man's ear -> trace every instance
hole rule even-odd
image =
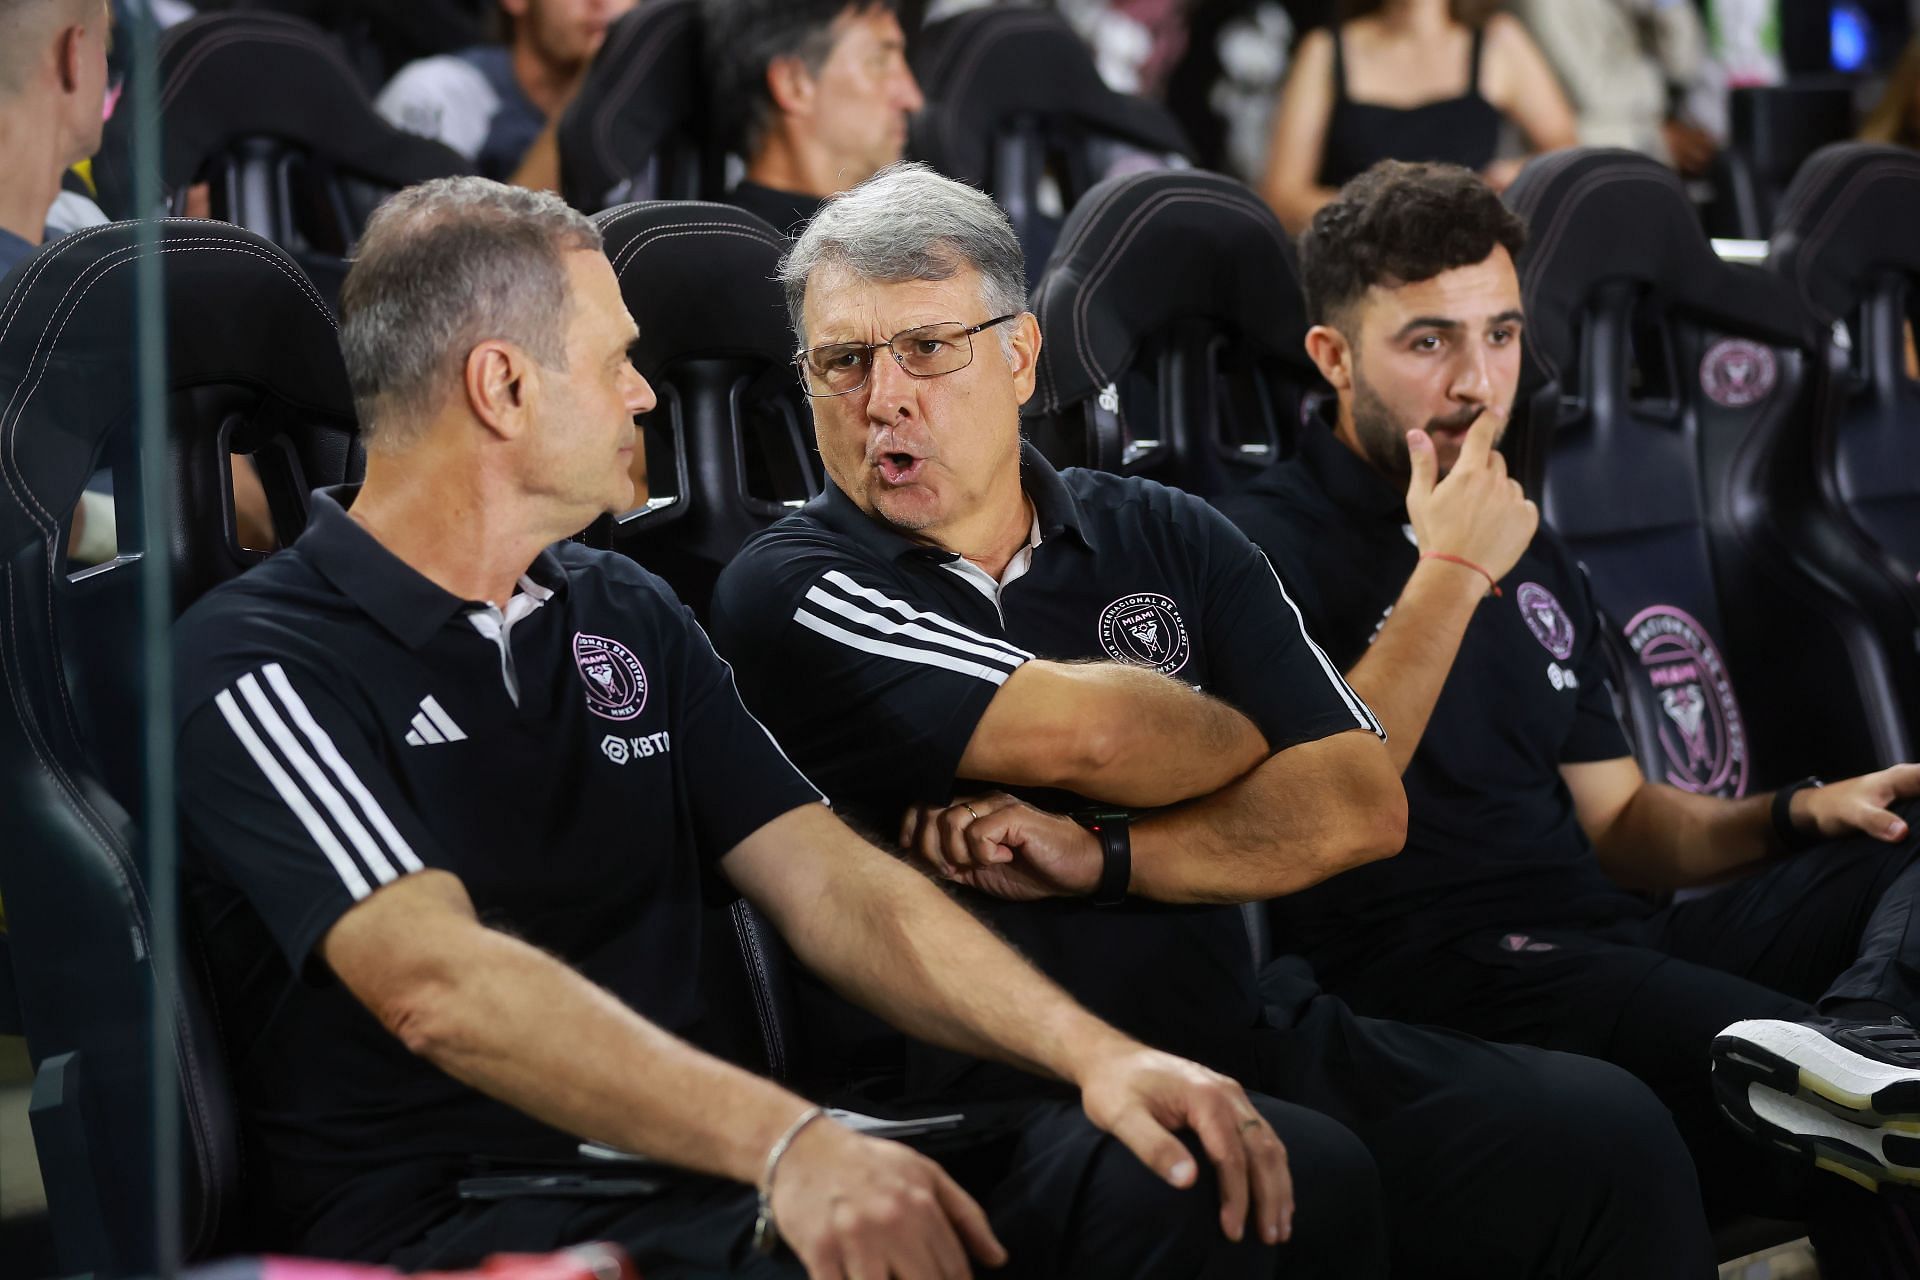
[[[1316,325],[1307,332],[1304,343],[1307,353],[1323,376],[1336,392],[1350,392],[1353,384],[1352,371],[1353,353],[1347,337],[1338,330],[1326,325]]]
[[[1011,369],[1018,402],[1023,405],[1030,399],[1036,387],[1037,375],[1037,360],[1042,344],[1041,332],[1036,317],[1029,312],[1008,323],[1010,329],[1007,358]],[[989,334],[984,333],[974,336],[973,342],[978,343]]]
[[[800,57],[787,55],[772,59],[766,67],[766,79],[769,93],[777,109],[785,115],[809,116],[815,103],[817,82]]]
[[[506,439],[517,437],[526,425],[528,405],[538,376],[532,359],[516,344],[500,340],[491,340],[475,346],[468,354],[463,371],[463,388],[469,410],[496,436]]]
[[[66,93],[75,93],[79,90],[85,41],[89,38],[85,27],[74,25],[65,28],[60,32],[56,48],[57,73],[61,90]]]

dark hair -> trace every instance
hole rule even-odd
[[[1503,0],[1450,0],[1449,9],[1452,21],[1472,29],[1479,29],[1504,7]],[[1341,23],[1368,16],[1384,8],[1389,0],[1338,0],[1334,12],[1334,21]]]
[[[1448,270],[1483,262],[1500,245],[1517,257],[1526,240],[1526,226],[1475,173],[1456,165],[1381,161],[1351,181],[1317,213],[1299,243],[1300,268],[1309,323],[1338,325],[1336,318],[1376,283],[1407,284],[1428,280]]]
[[[817,73],[833,50],[833,24],[844,13],[863,14],[877,10],[897,12],[896,0],[700,0],[703,53],[712,118],[720,141],[746,155],[756,148],[777,111],[767,84],[767,67],[781,57],[798,57],[811,73]]]

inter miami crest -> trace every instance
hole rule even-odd
[[[645,671],[633,653],[618,641],[585,633],[575,633],[573,652],[584,687],[588,708],[595,714],[611,720],[624,721],[638,717],[645,705],[648,689]]]
[[[1167,676],[1178,672],[1189,661],[1190,649],[1187,631],[1175,604],[1169,597],[1156,593],[1137,593],[1115,600],[1104,609],[1099,620],[1099,639],[1103,651],[1115,661],[1154,669]]]
[[[1566,612],[1552,592],[1537,583],[1527,582],[1519,585],[1515,595],[1516,605],[1530,631],[1543,647],[1558,661],[1566,661],[1572,656],[1575,640],[1573,624]]]
[[[1748,751],[1743,718],[1723,662],[1705,628],[1689,614],[1673,606],[1657,605],[1641,611],[1626,625],[1625,636],[1662,713],[1657,733],[1666,765],[1665,780],[1675,787],[1695,793],[1735,797],[1745,794],[1748,774]]]

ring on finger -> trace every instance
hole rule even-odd
[[[976,821],[979,819],[979,815],[970,804],[963,802],[962,807],[966,809],[972,819]]]
[[[1260,1117],[1256,1115],[1247,1118],[1241,1121],[1237,1127],[1237,1131],[1243,1133],[1250,1129],[1259,1126],[1262,1122]]]

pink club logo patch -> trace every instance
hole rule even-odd
[[[1625,627],[1625,635],[1662,712],[1657,734],[1665,761],[1665,781],[1692,793],[1737,797],[1745,794],[1748,775],[1748,752],[1743,719],[1724,663],[1704,627],[1686,612],[1672,606],[1656,605],[1639,612]]]
[[[633,653],[618,641],[585,633],[576,633],[573,642],[573,654],[583,683],[588,709],[598,716],[617,721],[631,720],[641,713],[647,699],[648,685],[645,670]]]
[[[1556,660],[1565,661],[1571,657],[1574,645],[1574,627],[1568,615],[1552,592],[1536,583],[1521,583],[1515,594],[1515,603],[1531,633]]]
[[[1775,358],[1771,350],[1761,344],[1743,339],[1728,338],[1715,343],[1703,356],[1700,372],[1701,387],[1716,404],[1730,408],[1743,408],[1766,398],[1774,387],[1777,375]]]

